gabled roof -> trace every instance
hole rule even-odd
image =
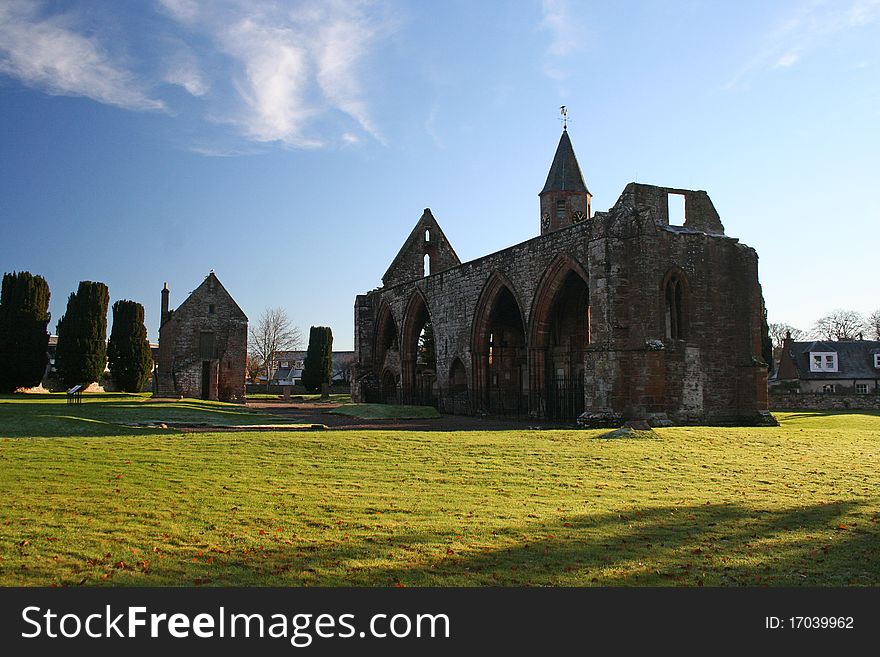
[[[240,307],[212,271],[196,289],[190,293],[186,300],[175,310],[170,314],[169,319],[180,316],[181,311],[185,313],[190,307],[194,305],[193,299],[211,295],[219,302],[224,303],[231,306],[234,314],[238,314],[243,321],[248,322],[247,317]]]
[[[790,356],[797,369],[798,377],[803,380],[836,380],[875,379],[880,378],[880,368],[874,368],[874,354],[880,353],[880,341],[856,340],[854,341],[817,341],[791,342]],[[838,372],[810,372],[810,353],[832,352],[837,354]]]
[[[388,284],[392,281],[394,273],[398,266],[411,257],[415,251],[420,259],[423,254],[422,241],[426,228],[432,232],[431,242],[435,248],[439,248],[441,259],[437,263],[437,269],[434,273],[461,263],[451,244],[429,208],[425,208],[423,213],[404,242],[402,246],[382,278],[384,284]]]
[[[589,193],[585,183],[567,131],[564,130],[561,137],[544,187],[541,194],[554,191],[568,191]]]

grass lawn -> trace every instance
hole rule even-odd
[[[203,402],[151,403],[139,396],[88,396],[80,407],[67,407],[60,398],[0,398],[0,585],[576,585],[880,585],[880,414],[779,413],[780,428],[673,428],[656,430],[656,439],[599,440],[600,431],[409,432],[376,431],[181,433],[173,430],[122,427],[115,423],[165,419],[171,414],[250,424],[256,416],[241,407]]]
[[[363,403],[348,403],[328,412],[335,414],[344,415],[364,419],[428,419],[441,417],[439,412],[432,406],[418,406]]]
[[[328,399],[322,401],[320,393],[316,394],[292,394],[290,399],[300,402],[317,402],[326,401],[343,404],[351,402],[351,397],[350,393],[332,393],[328,395]],[[283,394],[254,393],[250,393],[246,395],[248,401],[279,401],[283,400]]]

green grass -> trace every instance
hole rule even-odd
[[[772,428],[673,428],[656,430],[656,438],[603,440],[600,431],[409,432],[375,431],[192,433],[118,427],[113,422],[178,412],[251,419],[240,407],[189,401],[175,409],[112,395],[70,409],[52,400],[0,399],[0,579],[2,585],[537,585],[811,585],[815,586],[880,585],[880,414],[779,413],[781,426]]]
[[[349,403],[334,409],[330,413],[349,416],[364,419],[426,419],[439,418],[440,414],[435,408],[428,406],[416,406],[381,404],[355,403]]]
[[[167,432],[163,429],[124,426],[143,422],[163,422],[236,426],[266,423],[281,424],[289,421],[279,417],[257,412],[240,405],[192,399],[153,402],[149,394],[97,393],[83,395],[81,405],[68,405],[65,393],[0,396],[0,437],[39,437],[108,436],[137,436]]]
[[[350,393],[330,393],[327,400],[322,400],[320,394],[292,394],[291,398],[297,401],[312,402],[317,402],[328,401],[332,403],[348,403],[352,400]],[[247,395],[247,400],[252,401],[279,401],[283,400],[283,395],[279,394],[257,393],[252,393]]]

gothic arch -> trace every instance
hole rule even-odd
[[[558,254],[544,271],[532,302],[530,317],[529,344],[534,347],[546,346],[549,338],[550,310],[560,291],[570,274],[578,276],[587,286],[589,278],[583,267],[574,259],[564,254]]]
[[[533,301],[529,334],[530,340],[529,360],[531,405],[533,411],[547,417],[560,420],[572,420],[584,411],[584,372],[585,350],[590,338],[589,286],[587,274],[577,261],[561,253],[552,261],[543,274]]]
[[[467,384],[467,371],[460,357],[456,357],[451,364],[449,372],[449,387],[450,393],[454,395],[467,394],[468,387]]]
[[[522,315],[523,305],[520,300],[520,296],[511,282],[505,275],[498,271],[494,271],[487,280],[483,287],[474,312],[472,332],[472,346],[477,347],[483,337],[487,336],[488,316],[493,304],[496,303],[498,295],[506,288],[513,298],[519,310],[521,323],[525,326],[525,321]]]
[[[399,350],[399,333],[389,303],[383,300],[377,313],[374,350],[374,372],[380,373],[385,365],[385,359],[388,351],[392,349]]]
[[[660,287],[662,308],[661,317],[663,322],[662,333],[665,338],[671,340],[684,340],[688,338],[689,328],[690,285],[686,273],[680,267],[674,266],[668,270],[663,279]]]
[[[527,411],[528,383],[525,323],[523,318],[522,305],[511,283],[500,272],[494,272],[483,287],[474,315],[472,334],[473,387],[476,404],[492,413],[503,414],[519,414]]]
[[[399,377],[391,369],[386,368],[382,374],[381,381],[381,398],[384,404],[394,404],[398,403],[398,383]]]
[[[427,362],[420,359],[419,341],[432,326],[431,316],[426,298],[420,289],[416,289],[411,295],[404,312],[403,327],[400,344],[402,394],[404,403],[430,404],[435,394],[436,370],[436,352],[430,355]]]

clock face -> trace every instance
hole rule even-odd
[[[573,221],[577,223],[582,221],[586,218],[586,214],[582,211],[575,211],[573,214]]]
[[[549,228],[550,224],[550,217],[548,213],[544,213],[542,216],[541,221],[541,225],[543,229],[545,229]]]

